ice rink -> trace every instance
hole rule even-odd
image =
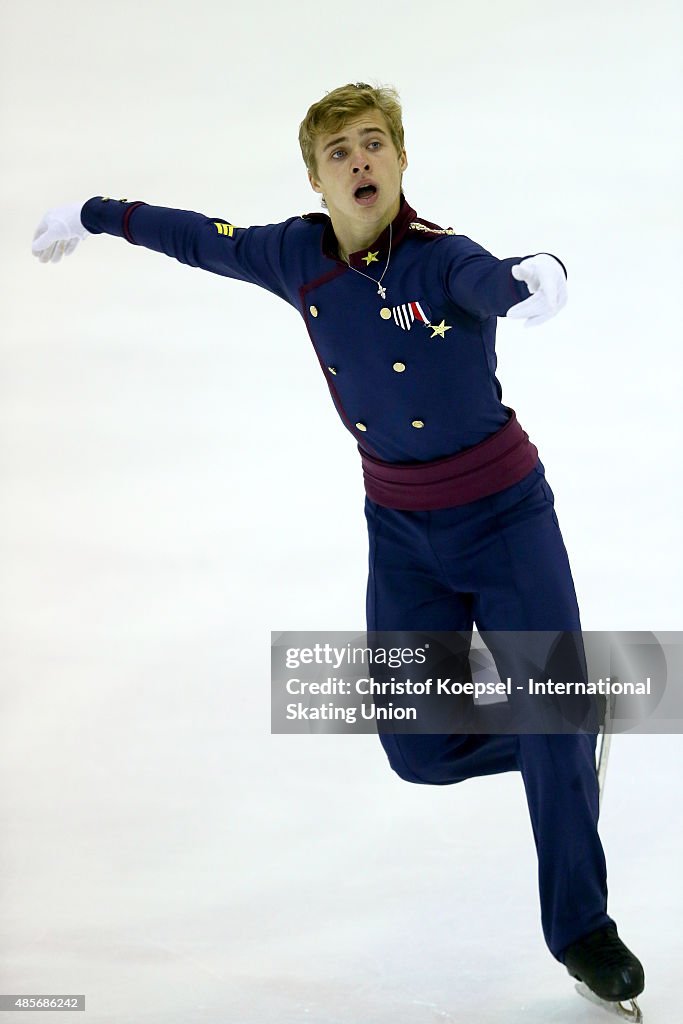
[[[376,736],[270,734],[270,630],[363,630],[367,554],[360,459],[335,411],[299,314],[274,296],[104,235],[88,238],[60,263],[41,265],[30,253],[34,229],[49,207],[102,194],[195,211],[246,226],[319,209],[298,151],[297,129],[309,105],[338,84],[361,79],[395,84],[402,94],[409,166],[403,189],[418,214],[476,239],[499,257],[542,250],[556,253],[568,267],[569,302],[557,317],[535,330],[499,320],[498,371],[504,398],[538,447],[553,489],[586,629],[681,629],[680,454],[680,11],[672,2],[625,10],[619,4],[504,4],[376,3],[368,15],[313,5],[121,4],[108,8],[79,1],[65,5],[2,6],[3,288],[0,412],[0,778],[0,993],[83,993],[90,1024],[590,1024],[615,1019],[580,998],[542,940],[536,883],[536,858],[521,778],[517,772],[443,787],[413,786],[394,776]],[[677,734],[614,737],[600,828],[607,858],[610,914],[645,967],[645,1024],[680,1022],[683,742]],[[53,1024],[64,1016],[40,1011],[28,1019]]]

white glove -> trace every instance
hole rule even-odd
[[[511,268],[512,276],[517,280],[525,281],[532,295],[528,298],[512,306],[505,315],[509,318],[527,318],[524,327],[537,326],[554,316],[567,303],[567,290],[564,270],[558,260],[549,254],[541,253],[524,260]]]
[[[32,253],[39,258],[40,262],[58,262],[62,256],[70,254],[80,241],[92,234],[82,224],[80,214],[83,204],[74,202],[48,210],[40,222],[33,236]]]

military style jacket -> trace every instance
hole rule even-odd
[[[526,284],[512,277],[511,268],[527,256],[499,259],[473,240],[418,217],[401,192],[400,212],[368,249],[350,254],[349,265],[341,259],[329,215],[313,212],[268,225],[239,227],[221,218],[124,199],[90,198],[81,209],[81,222],[90,232],[111,234],[170,256],[185,264],[263,287],[295,307],[302,316],[339,416],[364,452],[391,463],[424,462],[448,456],[477,444],[504,426],[512,413],[502,402],[502,390],[496,375],[495,341],[497,318],[531,294]]]

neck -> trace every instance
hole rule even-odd
[[[351,253],[368,248],[371,244],[397,216],[401,205],[401,199],[399,195],[388,212],[377,221],[369,223],[350,223],[345,219],[340,219],[335,216],[335,211],[330,210],[330,217],[342,259],[347,260]]]

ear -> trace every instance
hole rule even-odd
[[[318,193],[322,193],[322,188],[319,182],[315,179],[310,170],[309,169],[308,174],[309,181],[314,191]]]
[[[405,148],[401,152],[399,159],[399,165],[402,172],[406,170],[408,163],[407,154]]]

